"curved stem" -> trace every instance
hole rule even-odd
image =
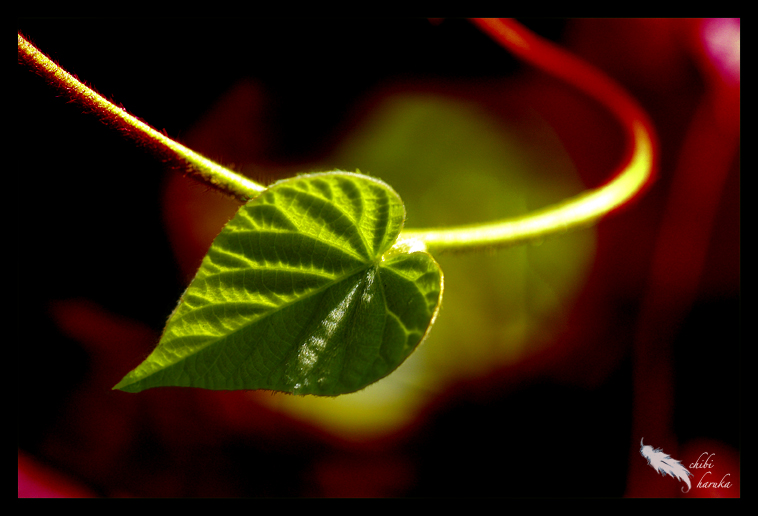
[[[639,194],[652,180],[656,155],[651,126],[644,111],[617,85],[601,72],[565,51],[535,35],[514,21],[495,19],[479,19],[474,22],[496,41],[520,58],[573,85],[601,103],[614,114],[625,130],[628,144],[627,154],[611,180],[603,186],[588,191],[561,203],[521,216],[483,224],[434,229],[410,229],[402,232],[401,239],[421,241],[431,251],[454,250],[511,245],[544,239],[549,236],[591,225],[608,213],[620,207]]]
[[[618,86],[603,74],[577,58],[533,34],[515,22],[496,19],[474,20],[480,27],[503,46],[526,61],[577,87],[606,106],[619,120],[627,133],[628,154],[612,180],[605,185],[553,206],[518,217],[488,223],[447,228],[411,229],[403,231],[400,244],[410,241],[418,242],[430,250],[461,250],[520,244],[594,224],[603,216],[626,203],[640,192],[652,179],[656,152],[654,147],[651,127],[643,110]],[[24,62],[79,103],[99,114],[105,122],[123,131],[130,137],[172,160],[179,161],[184,169],[201,181],[243,202],[263,191],[265,187],[215,163],[174,141],[123,110],[77,80],[19,35],[18,39],[19,59]]]
[[[19,34],[18,39],[18,53],[19,61],[23,62],[78,103],[98,114],[104,122],[122,131],[130,137],[171,161],[180,162],[181,168],[197,179],[222,192],[241,201],[245,202],[266,188],[208,159],[164,135],[109,101],[64,70]]]

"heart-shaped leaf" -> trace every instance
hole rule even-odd
[[[367,176],[340,171],[299,176],[276,183],[240,209],[216,238],[197,273],[168,322],[157,348],[146,360],[122,379],[114,388],[134,393],[157,386],[184,386],[223,390],[258,389],[331,396],[359,390],[394,371],[423,340],[437,313],[442,296],[442,271],[426,252],[410,252],[408,246],[393,246],[403,226],[406,211],[398,195],[387,184]]]

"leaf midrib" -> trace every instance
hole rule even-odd
[[[185,361],[190,357],[197,354],[211,346],[215,345],[250,326],[257,323],[279,311],[283,310],[289,306],[307,299],[316,295],[344,280],[360,271],[366,270],[373,266],[382,269],[380,260],[376,259],[370,262],[362,264],[340,278],[328,283],[323,286],[313,290],[302,296],[292,301],[277,306],[276,309],[261,315],[241,326],[235,330],[220,337],[209,340],[207,344],[201,346],[191,353],[183,356],[180,361],[175,362],[171,366],[177,365],[181,361]],[[206,371],[201,378],[210,373],[210,366]],[[149,375],[151,376],[166,368],[162,368]],[[184,337],[183,336],[165,342],[167,343]],[[136,382],[142,381],[149,377],[143,377]],[[377,273],[378,275],[382,272],[378,269]],[[218,356],[214,361],[218,360]]]

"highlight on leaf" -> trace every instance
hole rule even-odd
[[[122,379],[114,388],[134,393],[157,386],[183,386],[222,390],[261,389],[294,393],[332,396],[360,390],[395,370],[424,339],[440,307],[443,275],[432,256],[405,242],[393,249],[404,223],[405,209],[399,196],[387,184],[368,176],[338,171],[303,175],[278,182],[242,207],[216,238],[197,273],[168,322],[157,348],[146,360]]]

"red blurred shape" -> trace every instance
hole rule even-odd
[[[96,496],[90,490],[63,474],[47,466],[40,464],[19,450],[18,455],[18,498],[86,498]]]

